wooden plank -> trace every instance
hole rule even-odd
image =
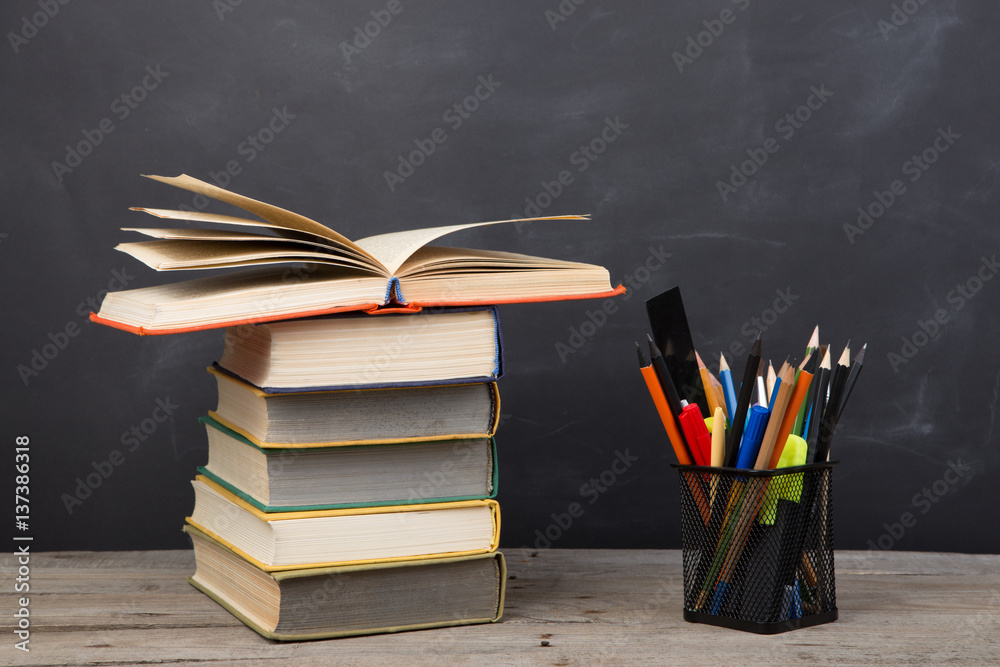
[[[839,622],[768,637],[683,622],[681,561],[679,551],[628,550],[507,550],[510,577],[505,621],[497,624],[283,645],[261,638],[184,581],[193,569],[191,552],[84,552],[32,554],[31,653],[16,652],[10,639],[2,651],[3,663],[33,665],[101,665],[150,663],[287,664],[384,664],[402,661],[412,665],[659,664],[997,664],[1000,641],[1000,556],[890,552],[837,552]],[[12,638],[9,616],[4,615],[3,634]]]

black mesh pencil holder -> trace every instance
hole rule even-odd
[[[684,578],[684,620],[703,623],[763,634],[773,634],[833,621],[838,617],[836,603],[833,540],[831,469],[835,463],[822,463],[790,468],[760,471],[675,465],[680,475],[682,542]]]

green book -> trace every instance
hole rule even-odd
[[[372,506],[402,505],[493,498],[498,491],[498,471],[495,440],[490,437],[385,444],[349,445],[314,448],[264,448],[210,417],[201,417],[200,421],[206,426],[209,446],[208,462],[199,472],[263,512],[285,512]]]

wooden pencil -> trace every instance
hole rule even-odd
[[[762,441],[754,468],[758,470],[767,469],[772,454],[781,428],[782,422],[794,389],[794,382],[795,368],[786,364],[784,374],[781,375],[781,381],[774,407],[768,421],[768,425]]]

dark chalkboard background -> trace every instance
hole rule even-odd
[[[414,227],[520,216],[534,199],[549,213],[592,213],[594,222],[493,228],[448,238],[448,244],[503,249],[599,263],[632,287],[607,317],[590,316],[602,301],[503,306],[507,361],[500,442],[504,547],[678,547],[678,484],[670,452],[637,370],[632,342],[646,334],[643,300],[680,283],[697,345],[704,356],[750,343],[757,318],[764,324],[765,356],[799,355],[815,323],[833,345],[869,343],[867,363],[834,446],[837,547],[980,552],[1000,551],[995,512],[1000,503],[998,437],[1000,285],[993,262],[1000,238],[992,203],[1000,178],[998,14],[992,2],[963,0],[945,3],[889,2],[599,2],[521,2],[481,3],[402,0],[387,14],[387,2],[54,2],[4,2],[0,19],[6,37],[0,50],[3,217],[0,257],[5,287],[3,365],[4,486],[12,483],[15,434],[31,436],[30,527],[36,550],[184,548],[180,527],[194,500],[188,482],[206,455],[205,434],[195,418],[214,406],[214,385],[203,369],[221,353],[221,331],[143,338],[91,324],[84,317],[113,279],[137,287],[168,281],[112,248],[132,236],[118,229],[152,222],[126,207],[192,205],[191,195],[138,177],[142,173],[211,177],[234,164],[230,189],[318,218],[351,237]],[[440,127],[447,140],[391,190],[384,174]],[[121,445],[122,434],[152,416],[158,400],[172,405],[172,416],[130,452]],[[112,471],[70,514],[65,501],[95,467]],[[449,109],[475,93],[481,77],[491,83],[458,127]],[[344,49],[374,16],[389,22],[362,48]],[[565,169],[572,180],[552,201],[538,194]],[[52,356],[36,374],[26,373],[36,352]],[[876,216],[853,231],[863,206]],[[926,170],[907,162],[926,151]],[[80,162],[66,153],[84,141]]]

